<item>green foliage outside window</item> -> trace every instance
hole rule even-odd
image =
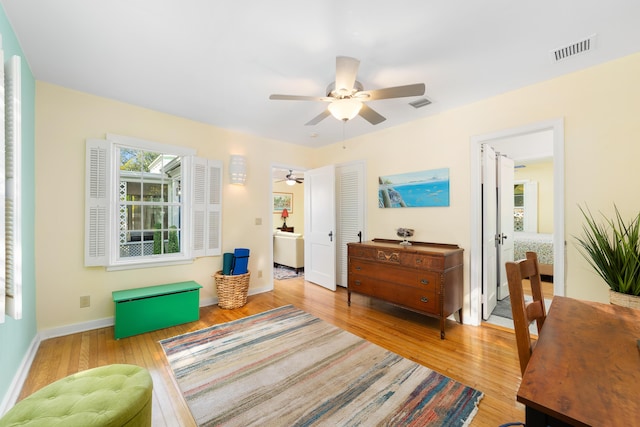
[[[156,254],[161,254],[162,252],[162,243],[163,241],[162,236],[161,225],[160,223],[156,223],[154,227],[157,231],[154,231],[153,242],[153,253]]]
[[[167,249],[167,253],[175,253],[180,252],[180,244],[179,244],[177,228],[176,226],[171,226],[170,228]]]

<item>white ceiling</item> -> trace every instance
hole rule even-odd
[[[226,128],[297,144],[316,147],[387,128],[640,51],[640,1],[636,0],[436,0],[270,0],[207,1],[203,0],[0,0],[21,44],[35,79]],[[271,93],[324,96],[326,86],[335,79],[335,56],[351,56],[361,60],[357,79],[369,90],[422,82],[426,84],[426,97],[434,103],[418,110],[407,104],[415,98],[370,101],[368,105],[388,119],[375,127],[358,116],[345,125],[330,116],[315,127],[303,125],[327,107],[325,103],[302,101],[269,101]],[[554,64],[548,52],[583,39],[596,33],[596,49]]]

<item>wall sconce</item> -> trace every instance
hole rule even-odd
[[[246,178],[246,160],[245,156],[239,155],[230,155],[229,173],[230,179],[231,184],[244,185]]]

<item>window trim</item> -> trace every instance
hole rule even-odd
[[[195,187],[194,174],[194,165],[198,162],[206,162],[211,168],[219,169],[218,173],[222,175],[222,162],[217,160],[197,159],[194,149],[161,143],[115,134],[107,134],[106,139],[87,139],[86,146],[87,168],[86,173],[87,187],[85,193],[85,266],[103,266],[109,271],[191,263],[195,257],[219,255],[221,252],[219,240],[214,249],[203,253],[194,250],[193,245],[194,222],[193,216],[196,209],[193,205],[193,192]],[[122,146],[143,150],[154,151],[181,156],[182,180],[183,184],[181,226],[183,232],[181,238],[182,251],[175,254],[165,254],[126,258],[119,257],[119,231],[115,222],[119,216],[119,175],[117,171],[118,163],[117,154]],[[104,152],[107,158],[104,162],[104,170],[101,175],[93,173],[96,169],[91,157],[93,151],[96,147]],[[104,179],[104,198],[92,197],[92,189],[98,186],[90,184]],[[102,221],[92,222],[92,214],[97,209],[104,213]],[[213,226],[220,230],[221,224],[218,222]],[[221,211],[221,199],[217,206]],[[94,248],[104,249],[104,253]],[[97,179],[94,175],[100,175]]]

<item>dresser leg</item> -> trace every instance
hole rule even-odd
[[[348,306],[352,305],[351,304],[351,293],[352,292],[348,291]]]

